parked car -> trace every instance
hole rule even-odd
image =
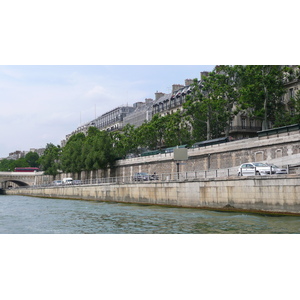
[[[275,174],[276,173],[274,169],[270,166],[267,165],[267,164],[255,162],[251,162],[253,163],[245,163],[240,166],[238,170],[238,176],[247,176],[262,175],[266,175]]]
[[[63,178],[62,183],[62,184],[67,185],[71,185],[73,183],[73,179],[71,178]]]
[[[146,181],[150,180],[150,176],[149,174],[144,172],[139,172],[141,173],[135,173],[133,177],[133,180],[136,181]]]
[[[56,180],[51,183],[54,185],[62,185],[62,181],[60,180]]]
[[[272,169],[274,169],[277,175],[278,174],[288,174],[287,169],[283,168],[279,168],[279,167],[273,164],[268,164],[267,162],[267,165],[272,167]]]
[[[82,184],[81,180],[73,180],[72,184],[73,182],[73,185],[78,185]]]

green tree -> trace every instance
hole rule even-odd
[[[247,109],[250,114],[255,117],[262,120],[263,124],[263,129],[270,129],[271,124],[275,122],[275,118],[279,111],[283,109],[282,95],[285,93],[284,84],[284,68],[278,65],[248,65],[241,68],[241,95],[239,103],[240,103],[242,109]]]
[[[32,167],[39,167],[39,155],[35,152],[30,152],[25,155],[25,159],[29,166]]]
[[[112,136],[108,132],[104,131],[100,131],[94,127],[90,127],[82,150],[84,162],[85,169],[90,171],[100,169],[106,169],[109,167],[113,167],[114,163],[116,159],[116,154],[114,150]]]
[[[59,161],[61,152],[61,149],[59,145],[57,146],[51,143],[48,143],[45,150],[43,155],[40,157],[39,162],[46,175],[53,175],[54,177],[59,173],[60,165]]]
[[[192,86],[192,92],[190,95],[186,95],[186,102],[182,105],[185,110],[185,118],[190,125],[192,129],[192,141],[199,141],[207,139],[207,117],[206,108],[204,104],[204,97],[199,86],[198,80],[194,79]]]
[[[294,97],[289,100],[289,110],[282,109],[282,110],[277,111],[276,115],[276,119],[274,123],[274,127],[278,127],[290,125],[295,124],[299,124],[300,122],[300,91],[297,91],[297,92]]]
[[[139,127],[138,126],[136,134],[137,136],[137,143],[140,147],[144,148],[153,149],[161,149],[164,145],[164,140],[166,129],[166,118],[162,117],[157,114],[155,114],[152,118],[150,122],[146,122]]]
[[[220,129],[224,131],[225,136],[229,136],[231,122],[240,110],[239,106],[237,105],[240,97],[241,82],[240,75],[240,66],[220,65],[222,66],[217,66],[211,74],[212,80],[211,79],[212,84],[214,97],[218,102],[218,125],[220,125]]]
[[[120,158],[124,158],[127,154],[137,152],[138,145],[137,140],[137,131],[134,126],[135,125],[128,124],[119,132],[115,132],[111,133],[111,137],[113,141],[113,146],[116,157]]]
[[[177,112],[165,116],[166,129],[164,133],[164,142],[166,147],[171,147],[179,145],[188,144],[190,141],[191,136],[190,133],[190,127],[183,116],[183,115],[181,111],[177,111]]]
[[[0,161],[0,171],[5,171],[10,172],[8,171],[13,171],[16,166],[15,161],[16,160],[4,159]]]
[[[213,138],[218,137],[224,133],[228,117],[226,109],[227,100],[222,97],[219,90],[216,90],[216,78],[219,74],[211,73],[209,76],[205,77],[200,84],[197,79],[194,80],[192,92],[191,94],[186,96],[186,102],[184,105],[187,121],[189,121],[192,127],[192,133],[194,141],[208,140]]]
[[[77,173],[81,172],[84,169],[83,158],[82,152],[85,141],[85,137],[84,133],[78,133],[72,136],[71,136],[66,145],[62,148],[61,159],[61,167],[63,172]]]

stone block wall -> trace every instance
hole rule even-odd
[[[197,172],[210,170],[231,168],[236,167],[246,162],[261,161],[267,162],[276,159],[276,164],[283,166],[290,164],[300,163],[300,156],[298,159],[296,154],[300,154],[300,133],[293,132],[292,134],[286,133],[270,137],[254,138],[230,142],[223,144],[188,150],[189,160],[180,162],[179,169],[180,172]],[[84,171],[79,174],[62,174],[57,177],[61,178],[66,177],[71,177],[82,180],[94,178],[113,177],[128,177],[133,175],[138,172],[146,172],[152,175],[155,171],[158,174],[165,174],[177,172],[177,162],[173,160],[173,153],[167,153],[144,157],[140,157],[117,161],[116,167],[110,170],[99,170],[90,172]]]

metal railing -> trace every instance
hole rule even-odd
[[[91,185],[126,184],[156,183],[159,182],[179,182],[199,180],[203,179],[226,178],[231,177],[238,176],[239,168],[235,167],[236,168],[220,169],[215,169],[199,171],[179,172],[156,174],[149,174],[145,176],[141,177],[135,175],[131,176],[108,177],[104,178],[93,178],[82,180],[75,180],[70,184],[57,183],[57,181],[49,182],[45,182],[42,184],[29,186],[15,187],[18,188],[28,188],[51,187],[68,187],[73,186],[73,187],[86,185]],[[259,176],[254,170],[253,174],[246,174],[248,175]],[[269,176],[274,176],[277,174],[269,174]],[[247,175],[245,174],[241,174],[242,177]]]
[[[142,178],[134,175],[132,176],[107,177],[105,178],[93,178],[82,180],[75,180],[71,183],[63,184],[56,181],[50,182],[45,182],[40,184],[29,186],[15,187],[18,188],[28,188],[51,187],[67,187],[74,186],[72,187],[87,185],[97,185],[120,184],[136,184],[145,183],[168,182],[178,182],[199,180],[203,179],[224,178],[229,177],[238,176],[238,172],[237,168],[232,168],[230,169],[216,169],[212,170],[200,171],[180,172],[156,174],[155,175],[151,174],[147,175]]]

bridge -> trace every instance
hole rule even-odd
[[[19,186],[30,186],[34,185],[39,184],[41,177],[44,173],[45,172],[0,172],[0,188],[5,189],[16,185]]]

